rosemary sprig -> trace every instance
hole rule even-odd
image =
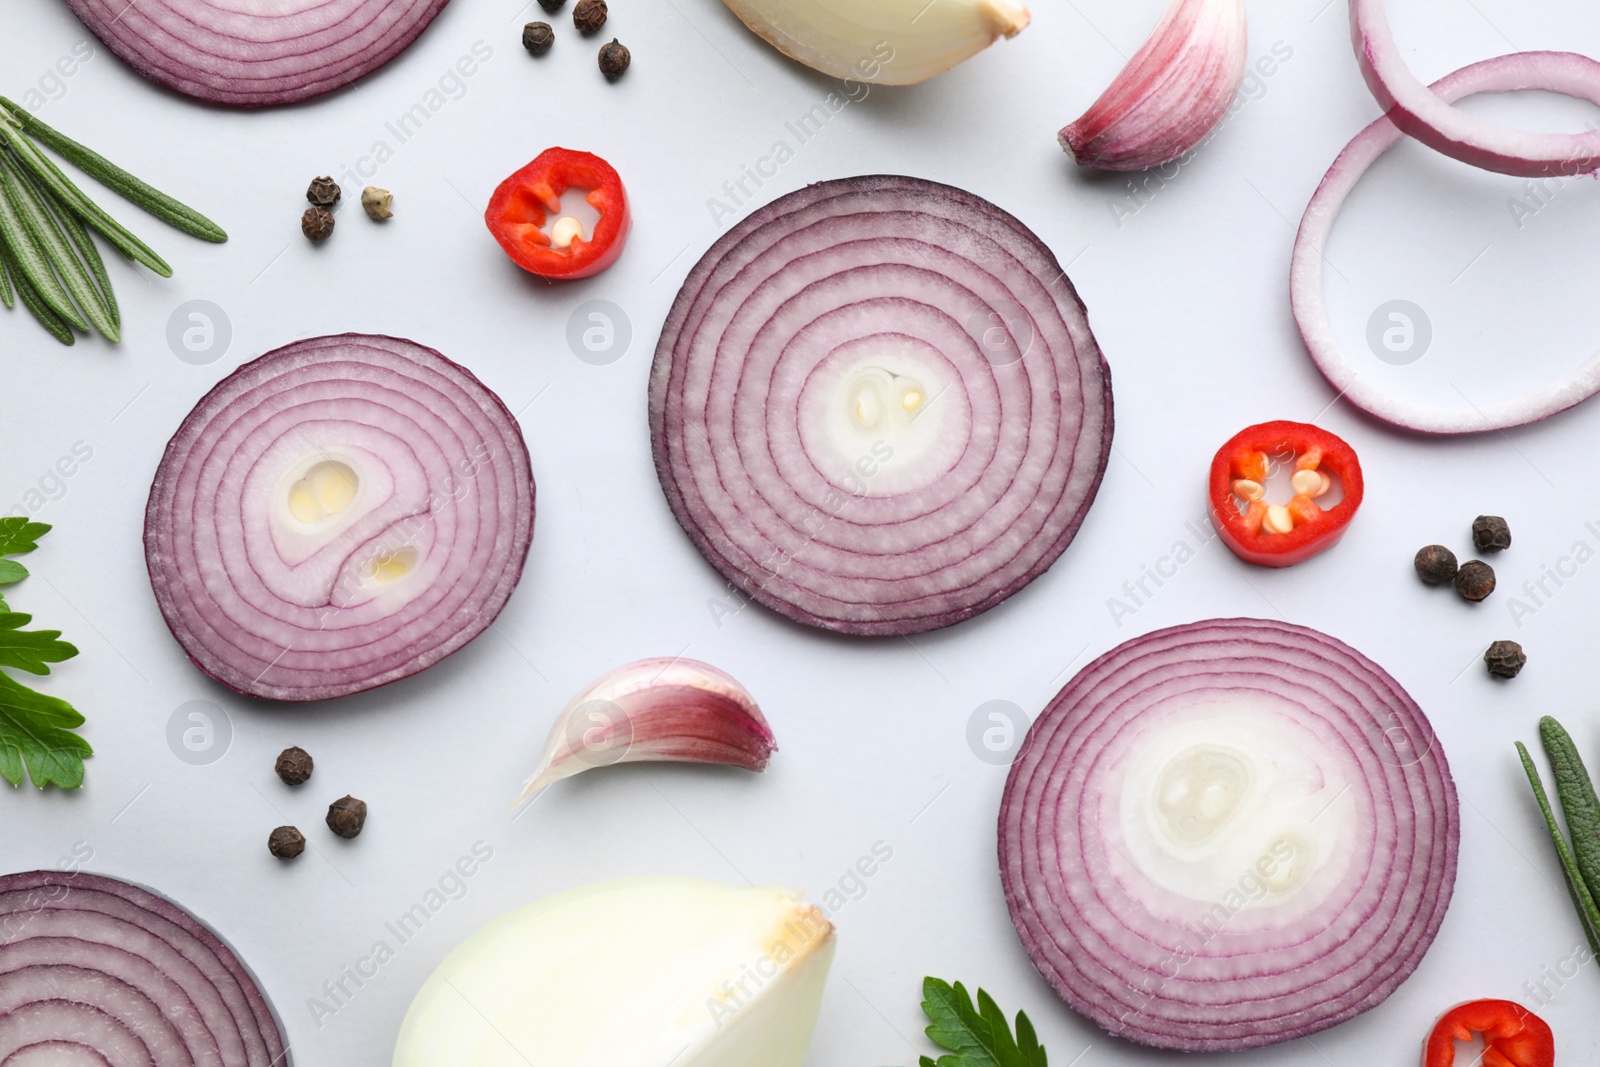
[[[121,318],[108,272],[90,230],[100,233],[124,258],[141,263],[165,278],[172,274],[170,266],[145,243],[105,212],[34,143],[34,138],[134,204],[186,233],[213,242],[227,241],[227,234],[210,219],[158,190],[0,96],[0,303],[12,308],[14,295],[62,344],[73,344],[76,331],[87,331],[91,325],[114,343],[120,339]]]

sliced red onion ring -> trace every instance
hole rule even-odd
[[[1576,134],[1552,134],[1505,127],[1475,117],[1452,106],[1459,97],[1443,98],[1438,84],[1428,88],[1411,73],[1389,27],[1384,0],[1349,0],[1352,37],[1363,74],[1376,99],[1401,130],[1438,151],[1474,166],[1517,176],[1576,175],[1600,168],[1600,130]],[[1558,69],[1552,58],[1564,53],[1522,52],[1489,61],[1502,65],[1495,70],[1496,89],[1470,89],[1460,94],[1517,89],[1541,89],[1593,100],[1600,96],[1600,69]]]
[[[114,879],[79,873],[41,871],[0,877],[0,1063],[22,1067],[56,1067],[63,1064],[106,1064],[110,1067],[287,1067],[290,1061],[279,1023],[253,976],[215,933],[178,906],[140,887]]]
[[[1391,676],[1349,646],[1311,629],[1271,621],[1232,618],[1167,629],[1124,643],[1078,673],[1034,723],[1007,782],[1000,818],[1000,867],[1013,922],[1035,966],[1067,1002],[1111,1033],[1145,1045],[1190,1051],[1236,1050],[1273,1044],[1333,1026],[1381,1003],[1411,974],[1431,944],[1452,896],[1459,845],[1459,802],[1447,764],[1424,714]]]
[[[1395,425],[1423,433],[1452,434],[1497,430],[1537,421],[1585,401],[1600,391],[1600,354],[1590,357],[1561,382],[1523,395],[1467,408],[1449,408],[1409,402],[1388,394],[1377,384],[1364,378],[1339,345],[1328,315],[1324,296],[1323,263],[1333,225],[1349,193],[1373,163],[1404,135],[1387,116],[1371,124],[1351,141],[1328,171],[1304,213],[1294,248],[1290,279],[1291,306],[1304,343],[1319,369],[1340,394],[1362,410]],[[1450,74],[1429,88],[1444,105],[1478,93],[1512,91],[1529,87],[1525,74],[1535,64],[1544,80],[1536,87],[1600,103],[1600,62],[1578,54],[1545,52],[1509,55],[1477,63]]]
[[[171,440],[154,479],[146,512],[145,550],[153,588],[166,623],[200,669],[240,693],[289,701],[319,700],[362,691],[418,673],[465,645],[494,622],[518,582],[534,529],[534,486],[525,444],[512,414],[474,375],[429,348],[396,338],[349,334],[303,341],[272,352],[238,369],[200,401]]]
[[[999,604],[1041,574],[1070,543],[1095,495],[1108,457],[1112,432],[1111,381],[1080,300],[1053,254],[1017,219],[974,194],[912,177],[873,176],[825,182],[797,191],[755,212],[719,240],[692,271],[677,298],[658,344],[650,386],[650,415],[658,475],[677,519],[707,559],[748,596],[802,623],[856,635],[910,635],[959,622]]]
[[[246,106],[280,105],[319,96],[374,72],[397,56],[428,26],[450,0],[66,0],[76,15],[117,55],[149,79],[178,92],[209,102]]]

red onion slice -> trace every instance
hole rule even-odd
[[[272,352],[238,369],[200,401],[171,440],[154,479],[146,512],[145,550],[155,597],[174,635],[200,669],[240,693],[289,701],[320,700],[370,689],[420,672],[466,644],[494,622],[518,582],[534,530],[534,487],[526,447],[511,412],[476,377],[433,350],[396,338],[349,334],[303,341]]]
[[[974,194],[913,177],[873,176],[825,182],[796,191],[755,212],[715,243],[689,275],[662,331],[650,383],[650,416],[658,475],[678,521],[707,559],[748,596],[801,623],[856,635],[911,635],[958,622],[997,605],[1042,574],[1070,543],[1095,495],[1108,457],[1112,432],[1110,377],[1076,293],[1053,254],[1019,220]]]
[[[1415,969],[1439,928],[1452,893],[1459,846],[1459,804],[1448,766],[1425,716],[1394,679],[1357,651],[1315,630],[1271,621],[1233,618],[1171,628],[1124,643],[1078,673],[1035,722],[1008,779],[1000,817],[1000,867],[1013,922],[1035,966],[1069,1004],[1110,1032],[1141,1044],[1190,1051],[1236,1050],[1272,1044],[1324,1029],[1378,1005]]]
[[[10,1067],[53,1067],[60,1064],[150,1065],[164,1067],[288,1067],[288,1053],[275,1015],[252,975],[220,938],[186,911],[140,887],[114,879],[78,873],[43,871],[0,877],[0,1062]]]
[[[281,105],[320,96],[375,71],[397,56],[431,23],[449,0],[66,0],[76,15],[117,55],[149,79],[178,92],[213,103],[247,106]]]
[[[1350,142],[1328,171],[1305,211],[1294,248],[1290,278],[1291,307],[1304,343],[1320,371],[1345,398],[1364,411],[1395,425],[1423,433],[1452,434],[1497,430],[1534,422],[1576,405],[1600,392],[1600,355],[1592,356],[1561,382],[1523,395],[1467,408],[1449,408],[1409,402],[1387,394],[1378,384],[1364,379],[1339,344],[1328,315],[1324,296],[1323,263],[1333,225],[1348,195],[1373,163],[1404,136],[1402,130],[1387,116],[1372,123]],[[1600,104],[1600,63],[1576,53],[1518,53],[1477,63],[1450,74],[1429,88],[1444,105],[1480,93],[1538,87]],[[1527,71],[1537,68],[1544,80],[1534,87],[1527,84]]]
[[[1479,119],[1451,106],[1459,97],[1444,98],[1437,84],[1428,88],[1411,73],[1390,29],[1383,0],[1349,0],[1352,37],[1363,75],[1377,100],[1400,129],[1439,152],[1481,168],[1517,176],[1576,175],[1600,168],[1600,130],[1576,134],[1551,134],[1506,127]],[[1600,94],[1600,69],[1558,69],[1552,58],[1561,53],[1524,52],[1492,60],[1505,68],[1497,71],[1497,92],[1513,89],[1541,89],[1593,100]],[[1490,89],[1469,89],[1463,95]]]

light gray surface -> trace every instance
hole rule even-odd
[[[1027,1009],[1062,1067],[1175,1062],[1107,1039],[1061,1005],[1032,970],[1007,921],[994,864],[994,822],[1005,773],[968,750],[967,721],[985,701],[1008,700],[1035,714],[1077,666],[1134,633],[1214,615],[1280,615],[1344,638],[1394,672],[1432,716],[1462,788],[1462,859],[1455,904],[1417,976],[1377,1011],[1309,1041],[1209,1062],[1307,1067],[1407,1064],[1440,1009],[1473,996],[1517,997],[1582,942],[1511,748],[1546,710],[1562,714],[1590,755],[1600,743],[1593,644],[1600,563],[1560,563],[1579,541],[1600,550],[1600,499],[1590,458],[1600,410],[1592,405],[1523,432],[1452,441],[1417,441],[1364,420],[1335,399],[1300,348],[1286,304],[1287,257],[1298,214],[1337,149],[1377,112],[1356,71],[1340,2],[1253,3],[1252,57],[1293,51],[1198,158],[1133,214],[1112,211],[1126,181],[1077,175],[1052,140],[1143,40],[1161,0],[1040,0],[1033,27],[953,73],[911,90],[874,90],[801,146],[785,128],[835,87],[771,53],[713,0],[614,0],[609,28],[634,50],[634,70],[609,88],[593,67],[593,47],[567,29],[542,63],[521,51],[517,30],[535,12],[501,0],[457,0],[409,53],[359,87],[302,107],[256,114],[209,109],[154,88],[97,45],[41,116],[215,216],[234,237],[216,249],[123,210],[178,271],[167,283],[114,264],[127,342],[63,350],[19,314],[0,318],[6,393],[0,511],[45,482],[37,518],[57,525],[12,601],[83,648],[45,685],[87,713],[95,757],[84,793],[0,796],[3,868],[49,867],[86,842],[94,869],[159,887],[217,927],[259,973],[307,1067],[384,1064],[409,998],[450,947],[493,915],[562,887],[645,872],[794,885],[822,895],[881,840],[895,855],[837,915],[841,948],[811,1058],[816,1065],[912,1063],[924,1047],[916,1001],[925,972],[986,985],[1009,1010]],[[761,203],[808,180],[884,170],[917,174],[969,188],[1021,216],[1069,265],[1115,374],[1118,437],[1105,485],[1076,543],[1048,574],[1004,607],[953,630],[907,641],[851,642],[800,630],[757,608],[719,616],[723,585],[674,525],[650,466],[643,393],[653,342],[678,283],[719,231],[708,202],[782,140],[796,156],[755,193]],[[494,631],[421,678],[321,708],[271,708],[221,692],[190,666],[163,626],[147,587],[139,540],[147,485],[166,439],[200,394],[239,363],[294,339],[351,329],[411,336],[470,366],[520,414],[540,485],[538,530],[524,582]],[[1365,367],[1411,394],[1452,402],[1559,375],[1593,349],[1600,235],[1594,182],[1571,181],[1519,227],[1508,202],[1523,186],[1402,146],[1354,195],[1330,250],[1333,321]],[[680,768],[625,768],[561,784],[514,824],[507,808],[561,704],[593,678],[629,658],[679,653],[712,661],[746,682],[765,706],[783,748],[765,778]],[[1284,573],[1246,568],[1204,533],[1204,471],[1214,448],[1244,424],[1277,417],[1318,420],[1356,445],[1369,477],[1365,510],[1338,550]],[[482,228],[481,209],[497,181],[552,143],[600,152],[626,177],[638,220],[624,259],[598,280],[550,289],[518,273]],[[1600,52],[1600,20],[1582,6],[1487,0],[1395,0],[1395,30],[1424,78],[1515,46]],[[308,1004],[481,839],[494,857],[344,1008],[319,1023]],[[1483,510],[1509,516],[1518,541],[1497,563],[1502,590],[1477,608],[1411,578],[1411,552],[1434,540],[1466,552],[1470,519]],[[313,250],[296,228],[308,178],[354,165],[381,139],[395,152],[376,180],[396,192],[395,220],[379,228],[346,203],[332,241]],[[58,0],[9,0],[0,37],[0,90],[18,100],[86,35]],[[1382,366],[1363,342],[1368,315],[1391,298],[1416,301],[1432,318],[1433,347],[1409,367]],[[1546,1009],[1565,1063],[1592,1062],[1600,1045],[1596,968],[1586,966]],[[611,366],[580,362],[565,342],[569,314],[589,299],[613,300],[632,321],[632,347]],[[188,300],[214,301],[231,322],[232,347],[209,366],[180,362],[165,340],[169,315]],[[190,767],[168,750],[168,719],[196,699],[226,709],[233,740],[220,762]],[[386,129],[482,41],[493,53],[407,144]],[[1107,603],[1182,541],[1196,556],[1118,625]],[[1511,685],[1491,681],[1476,658],[1491,639],[1514,636],[1529,648],[1530,667]],[[348,791],[372,804],[367,833],[347,844],[320,827],[325,804]],[[1541,99],[1489,103],[1544,128],[1578,128],[1586,109]],[[316,778],[293,793],[272,777],[272,756],[293,742],[315,753]],[[265,852],[268,830],[298,822],[317,850],[284,867]],[[1519,589],[1559,565],[1575,573],[1537,605]],[[80,441],[93,455],[58,486],[47,472]]]

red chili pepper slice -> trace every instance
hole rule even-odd
[[[1360,505],[1365,491],[1361,468],[1354,450],[1339,437],[1313,425],[1287,421],[1275,421],[1248,427],[1224,444],[1211,463],[1209,490],[1212,518],[1224,542],[1241,560],[1262,566],[1287,567],[1310,558],[1337,544]],[[1295,495],[1284,504],[1272,504],[1266,498],[1266,484],[1274,457],[1292,453],[1295,457]],[[1324,510],[1315,500],[1331,487],[1330,475],[1337,478],[1344,494],[1340,502]]]
[[[1553,1034],[1547,1023],[1517,1003],[1503,1000],[1485,999],[1461,1004],[1444,1014],[1436,1024],[1424,1047],[1423,1067],[1453,1067],[1456,1061],[1455,1041],[1470,1041],[1475,1034],[1481,1034],[1487,1044],[1481,1060],[1482,1067],[1553,1067],[1555,1058]]]
[[[594,154],[553,147],[503,181],[494,193],[484,216],[488,227],[509,257],[526,270],[548,279],[579,279],[597,274],[613,264],[620,255],[632,222],[621,177],[608,163]],[[586,200],[600,214],[593,233],[575,238],[565,247],[555,247],[545,225],[552,215],[561,215],[561,196],[570,189],[589,189]]]

